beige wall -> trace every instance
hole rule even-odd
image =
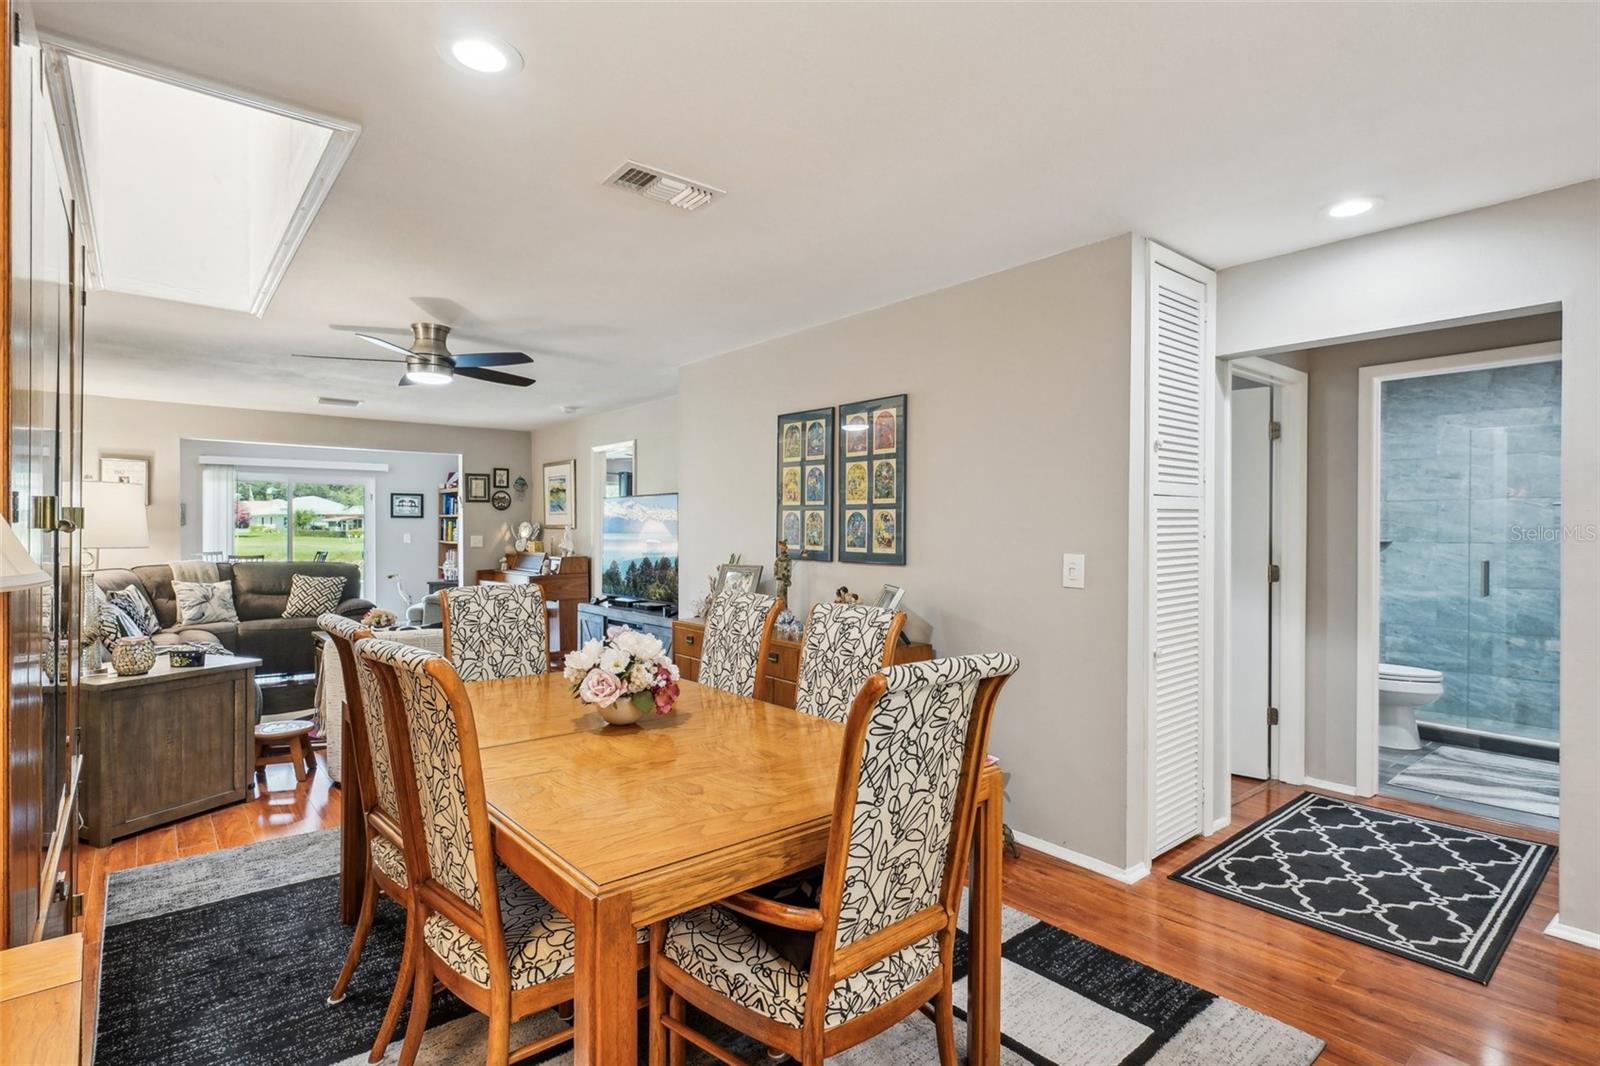
[[[904,586],[909,634],[931,639],[940,654],[1006,650],[1023,662],[999,704],[992,748],[1010,774],[1008,819],[1015,828],[1114,864],[1126,865],[1125,796],[1129,386],[1133,240],[1125,236],[696,364],[681,372],[679,478],[682,494],[683,598],[702,596],[707,576],[733,551],[764,565],[768,586],[775,547],[776,415],[903,392],[908,394],[907,566],[796,563],[790,599],[799,614],[844,584],[870,598],[884,582]],[[1061,552],[1087,554],[1087,589],[1061,588]]]
[[[404,423],[129,400],[87,395],[84,413],[86,470],[96,472],[101,454],[150,459],[153,500],[148,515],[152,545],[146,549],[104,551],[101,561],[106,568],[182,558],[180,444],[181,438],[454,453],[463,454],[466,471],[488,473],[498,465],[537,483],[529,468],[530,434],[525,432]],[[527,497],[501,513],[487,503],[465,504],[465,534],[482,534],[484,547],[463,549],[467,570],[492,567],[510,546],[511,529],[531,512],[536,493],[531,487]],[[201,518],[191,505],[187,522],[196,526]],[[432,533],[434,523],[417,523],[419,530]],[[419,488],[432,494],[434,485]]]
[[[532,436],[532,491],[535,522],[543,519],[540,497],[543,463],[576,460],[578,521],[572,532],[577,553],[594,556],[602,466],[594,458],[593,447],[635,440],[634,492],[640,494],[678,491],[678,397],[670,397],[635,406],[576,418],[536,430]],[[560,538],[560,529],[547,533],[547,544],[553,551]]]
[[[1274,360],[1308,372],[1307,549],[1306,772],[1313,778],[1354,786],[1356,770],[1355,708],[1356,690],[1356,581],[1359,373],[1361,367],[1557,340],[1561,334],[1560,314],[1542,315],[1365,341],[1273,356]]]
[[[1600,528],[1600,229],[1600,182],[1592,181],[1527,198],[1225,270],[1219,276],[1218,351],[1224,355],[1282,352],[1415,330],[1420,327],[1502,317],[1509,311],[1537,308],[1561,310],[1563,362],[1562,524],[1579,528]],[[1560,886],[1560,921],[1578,930],[1600,934],[1600,632],[1600,539],[1568,538],[1562,548],[1561,744],[1563,757]]]

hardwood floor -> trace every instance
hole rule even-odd
[[[1575,1064],[1600,1062],[1600,953],[1543,934],[1556,909],[1556,868],[1552,868],[1487,987],[1166,879],[1168,874],[1306,790],[1298,786],[1235,780],[1233,819],[1227,831],[1180,846],[1157,861],[1152,876],[1126,886],[1030,851],[1005,866],[1005,902],[1130,957],[1294,1025],[1325,1040],[1328,1046],[1317,1064],[1397,1063],[1409,1066],[1456,1066],[1460,1064]],[[1358,802],[1551,843],[1552,834],[1380,796]]]
[[[1021,858],[1005,863],[1005,902],[1109,948],[1316,1034],[1329,1044],[1317,1065],[1385,1063],[1409,1066],[1461,1066],[1465,1064],[1574,1064],[1600,1062],[1600,953],[1543,935],[1555,911],[1556,870],[1552,869],[1488,987],[1482,986],[1167,880],[1167,874],[1304,790],[1299,787],[1235,779],[1233,821],[1226,832],[1181,846],[1158,861],[1153,875],[1126,886],[1024,848]],[[300,784],[287,764],[268,768],[269,786],[257,799],[120,841],[106,849],[81,849],[80,876],[86,888],[84,991],[85,1055],[92,1043],[107,872],[338,825],[338,795],[319,756],[316,775]],[[1365,803],[1552,842],[1550,834],[1379,796]]]

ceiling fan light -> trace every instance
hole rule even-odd
[[[440,386],[450,384],[453,375],[438,369],[430,368],[419,368],[417,369],[408,369],[405,374],[406,380],[415,385]]]

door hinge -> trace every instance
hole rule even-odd
[[[1268,432],[1269,440],[1275,441],[1281,438],[1282,427],[1279,421],[1273,420],[1268,423]]]
[[[1268,711],[1268,722],[1269,726],[1279,724],[1279,709],[1274,706],[1269,706]]]
[[[1269,564],[1268,569],[1268,579],[1269,583],[1276,583],[1280,581],[1280,567],[1276,564]]]

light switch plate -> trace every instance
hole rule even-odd
[[[408,532],[403,534],[403,544],[410,544],[412,541],[412,535]]]
[[[1063,588],[1085,589],[1085,556],[1082,554],[1064,553],[1062,559],[1062,584]]]
[[[479,548],[483,547],[483,535],[471,535],[469,539],[469,546],[473,548]]]

